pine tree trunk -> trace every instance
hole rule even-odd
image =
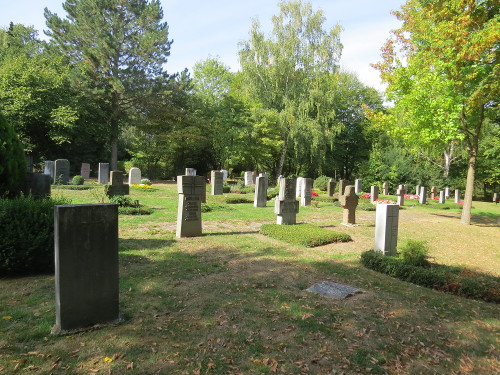
[[[473,196],[475,175],[476,161],[476,150],[469,150],[469,163],[467,174],[466,189],[464,199],[464,203],[462,211],[461,219],[461,223],[468,225],[472,224],[471,223],[471,216],[472,200]]]
[[[286,137],[283,144],[277,172],[276,179],[278,181],[279,176],[282,175],[283,168],[285,160],[287,149],[288,141],[288,137]]]
[[[111,170],[117,170],[117,159],[118,141],[118,137],[115,135],[113,135],[110,142],[111,144],[111,160],[110,167],[111,165]]]

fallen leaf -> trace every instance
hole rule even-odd
[[[12,319],[12,316],[3,316],[2,319],[4,320],[8,320]]]
[[[132,370],[134,367],[134,362],[130,362],[129,364],[128,362],[126,369],[128,370]]]

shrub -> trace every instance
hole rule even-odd
[[[260,233],[276,239],[284,241],[293,244],[308,247],[313,247],[335,242],[347,242],[351,240],[351,238],[348,234],[331,231],[311,224],[283,225],[272,224],[263,224],[260,229]]]
[[[144,179],[141,179],[141,184],[146,185],[152,185],[150,180],[146,178],[142,178]]]
[[[64,198],[57,198],[36,200],[31,197],[24,197],[16,199],[0,199],[0,227],[2,231],[2,238],[0,242],[0,276],[5,275],[13,276],[29,274],[53,272],[54,268],[54,205],[68,204],[71,202]]]
[[[229,184],[225,183],[223,185],[223,193],[230,193],[231,189],[231,186]]]
[[[359,203],[357,207],[358,210],[369,211],[376,211],[376,205],[375,205],[371,203]]]
[[[75,175],[72,179],[71,184],[74,185],[83,185],[84,183],[84,178],[80,175]]]
[[[328,183],[330,179],[330,177],[324,176],[320,176],[314,180],[314,188],[319,190],[322,191],[327,191]]]
[[[127,196],[123,195],[114,195],[109,198],[110,202],[118,204],[119,207],[135,207],[131,200],[132,199]]]
[[[249,203],[253,203],[253,199],[248,198],[244,197],[227,197],[224,201],[228,204],[234,204]]]
[[[202,212],[221,211],[229,211],[233,209],[231,207],[224,203],[218,202],[209,202],[207,203],[202,203],[201,206],[201,210]]]
[[[401,253],[400,256],[403,261],[408,264],[416,266],[429,266],[427,259],[429,248],[425,241],[420,241],[416,240],[408,239],[404,245],[400,246]]]
[[[268,188],[266,195],[268,200],[274,199],[279,193],[279,188],[277,187],[273,187],[275,188]]]
[[[137,207],[133,206],[119,206],[118,209],[118,213],[124,215],[150,215],[153,211],[152,209],[147,207],[141,206]]]
[[[384,256],[381,252],[377,252],[370,250],[361,254],[361,262],[365,267],[414,284],[469,298],[480,299],[489,302],[500,303],[500,278],[484,274],[481,274],[455,267],[427,263],[425,267],[417,265],[411,264],[412,261],[404,260],[402,256],[390,257],[392,256]],[[414,249],[417,248],[416,252],[421,253],[422,246],[420,245],[411,245]]]
[[[12,197],[18,195],[22,183],[26,172],[26,162],[24,154],[24,150],[13,129],[4,117],[0,113],[0,197],[8,196]]]
[[[326,202],[333,203],[338,202],[338,197],[333,196],[331,197],[329,196],[319,195],[317,196],[313,196],[312,199],[313,201]]]

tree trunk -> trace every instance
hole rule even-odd
[[[287,150],[288,142],[288,136],[286,136],[282,147],[279,163],[276,176],[276,180],[278,181],[279,176],[282,175],[283,168],[285,160]]]
[[[115,135],[112,135],[110,142],[111,146],[111,162],[110,164],[111,170],[117,170],[117,161],[118,141],[118,137],[115,133]]]

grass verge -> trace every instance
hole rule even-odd
[[[348,234],[336,232],[321,228],[312,224],[304,224],[290,225],[265,224],[260,227],[260,233],[273,238],[284,241],[288,243],[308,247],[313,247],[327,244],[335,242],[346,242],[351,240],[351,238]]]

